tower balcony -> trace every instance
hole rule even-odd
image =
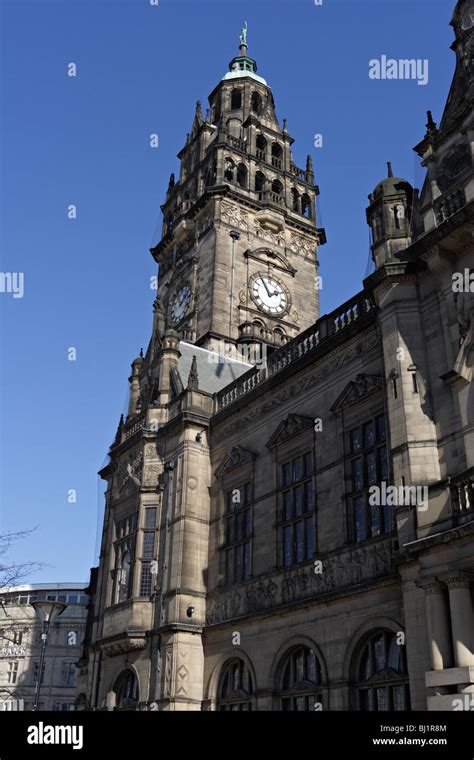
[[[265,204],[270,204],[274,205],[281,206],[285,205],[285,199],[284,195],[270,190],[265,190],[263,191],[257,191],[258,200]]]

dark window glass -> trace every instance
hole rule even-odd
[[[144,528],[156,528],[156,518],[157,510],[154,506],[153,508],[145,508],[145,523]]]
[[[301,458],[298,458],[293,461],[293,481],[296,482],[300,481],[302,477],[302,462]]]
[[[293,513],[292,512],[292,491],[284,491],[283,494],[283,519],[286,520],[291,518]]]
[[[308,452],[304,454],[303,459],[303,476],[306,477],[312,474],[313,469],[312,464],[312,453]]]
[[[312,481],[310,480],[304,483],[304,512],[308,512],[313,510],[313,496]]]
[[[371,505],[369,498],[369,487],[388,481],[389,467],[387,449],[384,443],[386,435],[384,416],[380,414],[377,418],[350,432],[351,450],[359,455],[350,459],[352,486],[351,490],[353,523],[353,534],[355,541],[359,542],[391,530],[391,518],[383,504]],[[362,497],[361,492],[365,492]]]
[[[141,564],[140,592],[140,597],[147,597],[151,595],[152,591],[152,580],[151,563],[147,562]]]
[[[305,523],[306,537],[306,550],[305,559],[311,559],[313,555],[314,551],[313,542],[313,517],[306,519]]]
[[[293,560],[292,543],[292,530],[291,526],[286,526],[283,531],[284,549],[284,566],[290,566]]]
[[[250,546],[249,542],[243,543],[243,579],[246,580],[250,578]]]
[[[290,485],[292,481],[292,472],[291,463],[288,463],[284,464],[282,469],[283,479],[283,485],[286,486]]]
[[[145,532],[143,538],[143,553],[142,555],[144,559],[149,559],[153,558],[154,554],[155,536],[155,532]]]
[[[224,517],[224,547],[225,551],[224,564],[224,583],[228,585],[241,582],[250,577],[251,567],[251,543],[248,539],[252,536],[252,514],[250,506],[252,497],[251,483],[247,482],[243,486],[234,488],[226,493],[226,501],[227,511],[231,513]]]
[[[354,689],[358,703],[358,709],[362,711],[386,711],[391,710],[402,711],[409,710],[408,681],[404,646],[397,643],[397,634],[389,631],[377,631],[371,635],[360,654],[358,670],[354,685]]]
[[[303,497],[302,486],[300,485],[294,489],[295,512],[296,516],[301,515],[303,510]]]

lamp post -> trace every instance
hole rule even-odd
[[[37,680],[36,682],[35,697],[33,711],[38,711],[42,675],[49,631],[51,624],[57,617],[63,613],[67,606],[66,604],[54,601],[45,600],[41,601],[32,602],[32,605],[35,610],[36,614],[42,625],[42,633],[41,638],[42,642]]]

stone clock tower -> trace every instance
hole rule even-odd
[[[310,155],[303,170],[293,163],[291,148],[293,141],[284,123],[280,126],[271,89],[257,71],[256,61],[247,55],[246,30],[241,35],[240,53],[229,64],[229,71],[209,96],[210,109],[203,115],[198,101],[191,131],[178,157],[181,162],[179,180],[171,175],[163,211],[163,238],[151,251],[159,266],[159,295],[157,306],[166,329],[174,329],[182,340],[210,349],[221,351],[223,345],[237,349],[257,343],[265,344],[269,352],[281,346],[311,325],[319,317],[318,276],[318,245],[325,242],[324,231],[317,228],[315,198],[318,193]]]

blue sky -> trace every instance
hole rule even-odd
[[[249,51],[273,90],[279,118],[287,117],[296,163],[301,166],[312,151],[320,191],[320,224],[326,228],[328,243],[321,249],[322,313],[328,312],[359,290],[368,265],[369,240],[365,217],[368,194],[386,173],[386,160],[392,160],[395,173],[420,186],[424,175],[411,148],[424,136],[427,108],[439,122],[454,68],[450,20],[455,0],[324,0],[320,7],[311,0],[194,1],[162,0],[154,7],[146,0],[3,0],[1,23],[1,136],[0,241],[1,272],[24,272],[24,298],[0,292],[1,326],[1,474],[1,531],[37,527],[34,534],[16,545],[12,559],[42,561],[48,566],[26,579],[32,582],[85,581],[94,562],[103,509],[102,486],[98,474],[126,403],[130,363],[149,338],[154,294],[148,284],[156,269],[148,248],[156,241],[169,174],[179,169],[176,157],[191,127],[196,99],[203,101],[226,72],[229,60],[237,53],[240,27],[247,18]],[[368,78],[369,60],[382,56],[429,59],[429,84],[420,87],[415,81],[375,81]],[[159,148],[149,148],[150,133],[159,134]],[[323,134],[323,148],[313,149],[314,134]],[[68,220],[67,207],[76,204],[77,219]],[[77,77],[67,77],[67,65],[77,64]],[[75,347],[78,359],[68,362],[68,348]],[[77,503],[67,502],[70,488],[77,492]]]

